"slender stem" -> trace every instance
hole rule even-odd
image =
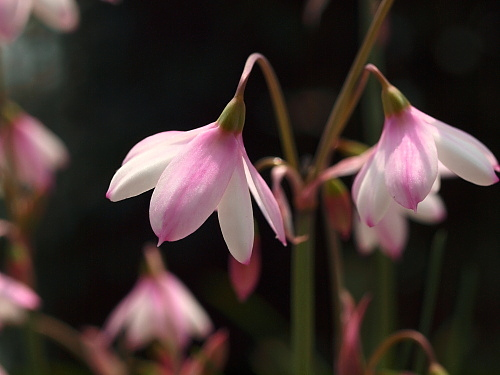
[[[441,276],[442,264],[447,236],[445,231],[441,230],[435,234],[431,248],[431,257],[428,269],[428,275],[426,280],[423,305],[422,310],[419,328],[419,330],[423,335],[428,336],[430,332],[436,304],[438,288],[440,284]],[[416,361],[417,367],[422,364],[424,359],[422,355],[418,355]]]
[[[371,50],[376,40],[379,31],[394,1],[395,0],[383,0],[378,8],[370,27],[352,65],[339,95],[328,119],[316,154],[312,170],[309,177],[309,180],[317,176],[325,166],[332,145],[338,137],[344,128],[348,118],[343,114],[355,88]]]
[[[257,63],[263,72],[270,94],[280,134],[280,138],[285,159],[292,168],[298,170],[298,155],[290,123],[290,120],[282,90],[274,70],[268,60],[262,55],[258,53],[254,53],[248,57],[234,97],[243,97],[247,82],[254,65]]]
[[[314,343],[314,244],[315,210],[298,212],[296,216],[297,236],[309,235],[308,240],[294,246],[292,252],[292,278],[291,282],[292,296],[292,312],[291,310],[293,370],[295,375],[314,374],[313,367]]]
[[[426,355],[429,362],[431,364],[437,363],[435,353],[427,338],[417,331],[411,330],[401,330],[401,331],[394,333],[382,342],[373,354],[367,364],[365,375],[375,375],[375,370],[377,365],[388,350],[398,343],[405,340],[411,340],[418,344],[423,350]]]
[[[328,246],[329,265],[331,281],[333,323],[334,325],[334,345],[333,349],[334,357],[334,366],[336,366],[342,338],[342,325],[341,318],[342,308],[341,297],[344,286],[343,279],[343,267],[341,253],[341,244],[339,240],[337,232],[330,229],[332,225],[326,225]],[[323,216],[325,221],[329,221],[329,216],[325,212]]]

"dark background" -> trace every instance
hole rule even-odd
[[[37,278],[44,311],[78,328],[88,325],[101,326],[111,310],[129,291],[136,279],[144,242],[157,242],[148,219],[150,192],[116,204],[104,198],[110,181],[129,149],[143,137],[165,130],[188,130],[214,121],[232,97],[248,54],[262,52],[275,68],[288,101],[301,155],[306,158],[313,154],[323,125],[359,45],[359,4],[355,1],[331,1],[317,27],[306,27],[302,21],[303,1],[280,0],[172,1],[124,1],[116,6],[88,0],[81,2],[81,26],[72,34],[58,35],[35,22],[31,24],[23,37],[6,51],[6,71],[11,97],[65,140],[71,154],[71,165],[60,173],[45,216],[37,233]],[[500,155],[498,131],[500,108],[498,98],[499,32],[500,10],[497,1],[430,0],[426,1],[396,1],[386,29],[384,74],[421,110],[482,140],[496,155]],[[498,270],[500,262],[498,186],[483,188],[457,179],[444,182],[441,191],[447,205],[449,218],[434,228],[412,223],[410,242],[402,260],[395,267],[400,328],[417,328],[423,293],[423,283],[431,239],[438,228],[447,230],[448,238],[432,336],[438,344],[445,337],[456,307],[463,272],[476,280],[470,304],[471,319],[463,328],[468,345],[461,359],[463,374],[499,373],[500,281]],[[271,336],[286,338],[285,328],[289,313],[289,279],[290,249],[279,245],[264,220],[258,216],[263,242],[263,271],[256,298],[241,306],[237,304],[225,276],[228,253],[215,217],[211,217],[200,230],[183,240],[161,246],[170,269],[186,283],[209,311],[217,327],[231,328],[231,354],[227,373],[251,373],[251,361],[261,340]],[[247,118],[243,137],[252,162],[269,155],[281,155],[273,113],[261,73],[256,68],[246,90]],[[317,250],[317,305],[318,347],[327,362],[331,362],[329,340],[331,333],[329,291],[324,249]],[[349,241],[345,246],[347,285],[357,298],[374,287],[371,278],[376,256],[359,257]],[[358,109],[344,132],[349,138],[363,139],[363,119]],[[53,356],[65,361],[71,360],[55,350]]]

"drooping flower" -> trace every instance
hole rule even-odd
[[[404,208],[393,201],[389,202],[389,206],[381,220],[375,226],[370,227],[360,220],[359,215],[354,218],[354,237],[358,248],[360,252],[366,254],[370,253],[378,246],[386,255],[395,260],[400,259],[408,238],[408,218],[427,224],[433,224],[443,221],[446,215],[446,210],[443,202],[439,195],[431,192],[418,206],[417,212]]]
[[[79,20],[79,13],[77,3],[73,0],[2,0],[0,3],[0,42],[11,42],[17,38],[23,30],[32,12],[46,24],[52,28],[60,31],[67,32],[74,30],[78,24]]]
[[[374,147],[373,153],[356,177],[353,187],[353,198],[361,218],[368,226],[373,226],[381,220],[388,209],[392,200],[404,207],[416,211],[418,205],[429,193],[438,176],[438,161],[458,176],[470,182],[484,186],[496,183],[499,179],[494,171],[500,171],[500,167],[497,160],[488,148],[472,136],[431,117],[413,107],[404,96],[381,75],[375,67],[371,66],[370,70],[383,82],[382,97],[386,119],[380,140]]]
[[[169,344],[180,350],[186,346],[191,338],[196,338],[200,339],[206,337],[212,329],[212,323],[204,310],[184,284],[175,276],[164,269],[158,249],[153,246],[148,246],[144,249],[149,273],[141,276],[130,293],[115,309],[106,322],[104,330],[110,339],[114,338],[124,329],[127,345],[133,350],[138,349],[156,339]]]
[[[150,205],[150,220],[153,230],[159,239],[159,244],[165,241],[174,241],[184,238],[199,228],[213,212],[217,210],[221,230],[230,252],[239,261],[244,263],[249,260],[254,239],[253,213],[250,197],[251,193],[274,232],[282,243],[286,244],[283,222],[278,205],[269,188],[250,161],[245,150],[241,133],[244,122],[245,110],[243,100],[235,98],[230,102],[216,122],[187,132],[169,131],[150,136],[134,146],[127,155],[121,168],[115,173],[106,196],[113,202],[132,197],[154,188]]]
[[[9,105],[10,111],[5,111],[1,114],[7,119],[0,128],[0,167],[9,174],[13,174],[18,181],[29,187],[43,192],[53,185],[55,171],[65,166],[69,161],[68,151],[60,139],[39,121],[18,109],[14,104]]]
[[[26,316],[26,311],[36,309],[40,304],[40,297],[28,287],[21,283],[1,273],[0,274],[0,329],[6,324],[17,324],[22,323]]]

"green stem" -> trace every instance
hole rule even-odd
[[[437,297],[438,288],[440,284],[442,264],[446,240],[446,231],[442,230],[435,234],[431,248],[431,257],[425,287],[424,298],[420,323],[419,330],[425,336],[429,337],[435,309]],[[422,368],[424,360],[423,356],[420,352],[420,355],[417,355],[416,364],[416,368]]]
[[[252,53],[247,60],[236,91],[235,97],[239,97],[243,98],[244,91],[252,68],[257,62],[263,73],[270,93],[280,134],[280,138],[285,159],[290,166],[298,171],[298,155],[290,123],[290,120],[282,90],[274,70],[268,60],[262,55],[258,53]]]
[[[312,170],[308,180],[314,179],[325,167],[332,146],[346,125],[348,117],[344,115],[344,111],[349,107],[348,104],[351,100],[352,96],[369,55],[378,35],[378,33],[394,1],[395,0],[383,0],[378,8],[368,31],[351,67],[347,77],[325,126],[315,158]]]
[[[298,212],[296,218],[297,236],[309,235],[308,240],[294,246],[292,252],[292,278],[291,282],[292,296],[292,312],[291,310],[293,368],[296,375],[310,374],[314,374],[313,367],[314,345],[314,240],[315,218],[315,210]]]
[[[332,305],[332,310],[334,329],[334,343],[333,341],[334,364],[336,364],[338,360],[338,355],[341,344],[342,336],[342,327],[341,318],[342,308],[341,297],[344,286],[343,279],[343,267],[341,253],[341,245],[338,234],[333,230],[327,228],[333,227],[328,224],[329,216],[326,212],[325,204],[323,206],[325,211],[323,216],[326,223],[328,250],[330,275],[331,279]]]

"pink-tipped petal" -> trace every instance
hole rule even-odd
[[[35,0],[33,4],[33,10],[36,15],[49,26],[57,30],[66,32],[73,31],[77,26],[79,22],[79,10],[75,0]]]
[[[377,149],[369,159],[355,178],[352,189],[352,195],[362,221],[370,227],[376,225],[384,215],[388,208],[391,202],[391,198],[387,190],[385,182],[385,168],[384,163],[385,155]]]
[[[232,134],[224,132],[217,128],[213,128],[201,133],[186,146],[172,161],[167,167],[161,176],[152,195],[150,207],[150,219],[151,225],[160,242],[167,241],[174,241],[184,238],[200,227],[217,207],[233,174],[239,154],[237,141]]]
[[[230,252],[237,261],[245,264],[249,262],[252,250],[254,235],[253,213],[250,195],[243,165],[243,160],[239,158],[232,177],[220,202],[217,208],[218,216],[222,234]]]
[[[22,32],[30,14],[33,4],[33,0],[2,0],[0,3],[0,42],[11,42]]]
[[[384,150],[386,154],[385,177],[388,191],[395,201],[406,208],[416,210],[418,204],[428,195],[437,176],[438,168],[438,157],[432,132],[427,129],[415,112],[408,110],[398,115],[394,115],[386,119],[383,135],[379,143],[379,150]]]
[[[435,120],[429,123],[435,129],[434,136],[439,159],[445,166],[460,177],[477,185],[486,186],[496,183],[499,179],[495,172],[499,170],[499,165],[497,160],[488,148],[474,137],[460,130],[450,126],[437,120],[431,119]]]
[[[161,175],[171,161],[198,133],[170,131],[172,132],[162,132],[146,138],[134,146],[127,155],[122,165],[117,171],[113,177],[106,195],[108,199],[114,202],[138,195],[155,187]]]
[[[414,220],[422,223],[429,224],[435,224],[443,221],[446,217],[447,212],[443,201],[438,194],[430,194],[421,203],[418,207],[417,212],[411,211],[407,211],[408,216]]]
[[[254,291],[260,277],[261,264],[260,245],[260,240],[259,235],[255,236],[251,256],[248,264],[243,264],[235,260],[235,257],[229,257],[229,275],[232,286],[238,298],[241,302],[245,301],[253,291]]]
[[[286,246],[286,238],[283,220],[278,204],[270,189],[250,161],[243,147],[241,145],[242,154],[247,182],[249,189],[267,221],[275,233],[278,239]]]

